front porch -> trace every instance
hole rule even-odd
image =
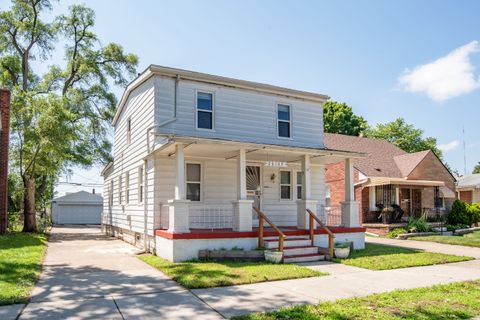
[[[154,222],[157,254],[172,261],[196,258],[199,249],[215,249],[239,247],[246,249],[256,248],[262,228],[262,219],[271,221],[274,228],[278,228],[288,237],[309,235],[311,226],[308,210],[317,217],[321,223],[340,235],[338,240],[353,239],[356,247],[362,248],[364,244],[363,236],[364,229],[359,226],[359,205],[354,200],[354,189],[352,160],[363,155],[331,150],[220,141],[214,139],[176,138],[154,151],[151,156],[155,169],[155,186],[162,186],[155,191]],[[346,200],[337,206],[326,207],[324,165],[344,161],[347,174],[345,178]],[[328,235],[314,224],[312,225],[315,245],[328,246]],[[265,228],[264,237],[278,236],[278,232]],[[259,219],[258,209],[266,217]]]

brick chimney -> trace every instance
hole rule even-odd
[[[0,89],[0,234],[6,233],[7,225],[7,201],[8,197],[7,190],[8,162],[9,141],[10,121],[10,91],[4,89]]]

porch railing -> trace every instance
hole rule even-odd
[[[278,233],[279,239],[278,241],[279,245],[279,251],[283,251],[284,247],[284,241],[286,236],[268,217],[261,211],[257,208],[253,207],[254,211],[258,214],[259,224],[259,226],[258,247],[263,248],[264,246],[264,221],[265,221]]]
[[[318,216],[317,216],[309,209],[305,210],[308,212],[309,216],[309,233],[311,241],[311,244],[313,247],[314,243],[314,238],[315,220],[319,225],[319,226],[327,232],[328,236],[328,247],[329,257],[330,261],[333,257],[334,251],[334,240],[335,236],[333,232],[320,220]]]
[[[233,215],[234,209],[233,205],[191,205],[189,208],[189,223],[191,229],[229,229],[233,228]]]
[[[322,204],[318,204],[320,205],[317,205],[317,216],[325,226],[340,226],[342,225],[342,221],[341,206],[339,205],[326,206]]]

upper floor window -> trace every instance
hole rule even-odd
[[[280,189],[281,199],[284,200],[290,200],[291,198],[291,184],[292,186],[291,172],[289,171],[280,171]]]
[[[290,138],[291,136],[291,107],[288,105],[282,104],[278,104],[277,109],[278,131],[278,135],[279,137]]]
[[[197,129],[204,129],[213,130],[213,93],[197,92]]]
[[[192,163],[186,163],[186,196],[187,200],[194,201],[201,201],[201,165],[197,163],[198,164]]]
[[[127,121],[127,144],[128,146],[131,142],[131,119],[130,117]]]

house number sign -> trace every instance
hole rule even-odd
[[[266,161],[265,164],[265,166],[270,167],[288,167],[287,162],[273,161]]]

